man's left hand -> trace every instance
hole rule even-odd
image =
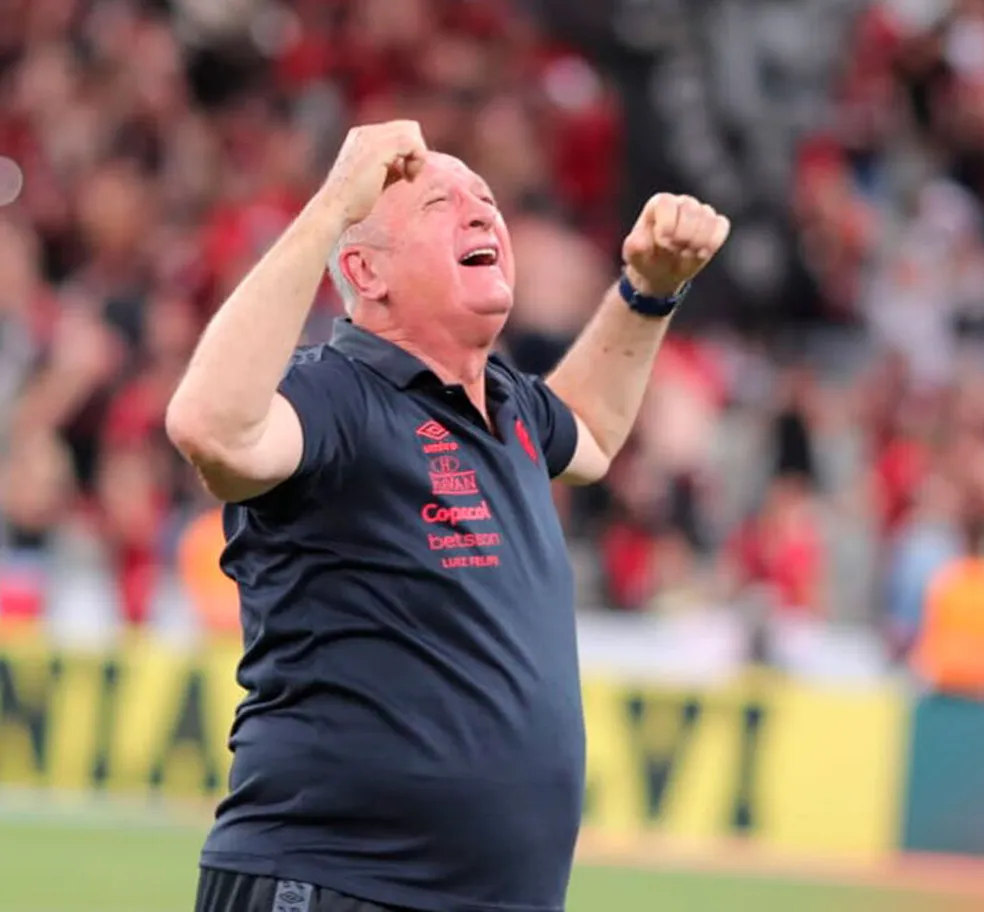
[[[670,297],[699,273],[723,246],[730,232],[730,221],[712,208],[688,196],[658,194],[649,199],[623,245],[623,258],[629,280],[640,293],[656,297]]]

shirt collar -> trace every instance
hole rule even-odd
[[[353,324],[349,318],[340,317],[334,321],[331,345],[345,355],[366,364],[400,389],[406,389],[418,379],[426,376],[438,380],[429,367],[413,355],[390,341]]]
[[[400,389],[407,389],[417,381],[429,381],[438,386],[442,385],[440,380],[425,363],[399,346],[352,323],[350,318],[340,317],[334,321],[331,346],[345,355],[365,364]],[[487,389],[494,398],[503,399],[508,395],[508,390],[498,373],[486,367]]]

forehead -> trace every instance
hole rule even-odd
[[[453,156],[442,153],[428,152],[425,166],[420,175],[424,183],[457,182],[479,186],[487,186],[483,178],[470,169],[464,162]]]
[[[387,201],[399,205],[406,202],[412,202],[438,187],[458,187],[476,192],[488,192],[488,183],[457,157],[441,153],[428,152],[424,167],[413,182],[399,181],[390,186],[384,194],[384,198],[389,197]]]

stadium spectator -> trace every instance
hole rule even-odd
[[[888,641],[894,657],[901,658],[907,655],[921,628],[931,586],[940,571],[959,557],[962,551],[958,511],[958,492],[950,479],[940,472],[930,476],[922,487],[913,509],[892,540],[885,576],[886,622]]]

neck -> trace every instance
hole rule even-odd
[[[390,325],[373,325],[373,321],[357,321],[366,329],[402,348],[427,365],[444,384],[462,386],[473,405],[488,420],[485,392],[485,370],[489,354],[494,343],[494,336],[486,342],[469,344],[457,339],[446,325],[435,323],[425,328],[415,327],[412,331],[406,328]]]
[[[438,351],[428,346],[422,346],[409,339],[404,340],[389,338],[393,342],[399,345],[425,363],[446,384],[458,384],[468,389],[480,385],[484,388],[485,369],[489,353],[488,349],[464,349],[460,351]]]

